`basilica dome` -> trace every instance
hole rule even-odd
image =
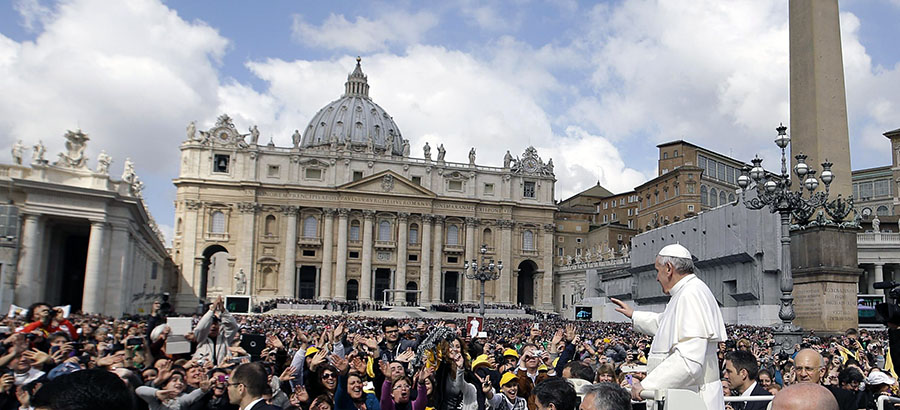
[[[403,140],[398,127],[391,117],[368,96],[369,86],[367,82],[367,76],[363,73],[360,65],[361,59],[357,57],[357,65],[345,84],[345,93],[338,99],[326,105],[314,115],[303,134],[301,148],[324,146],[333,144],[343,147],[354,147],[358,150],[371,144],[374,151],[383,152],[389,150],[394,155],[403,155]]]

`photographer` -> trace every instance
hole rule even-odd
[[[38,330],[44,338],[55,332],[62,331],[66,331],[71,337],[73,341],[79,339],[76,327],[65,318],[62,309],[56,308],[52,308],[49,304],[42,302],[31,304],[25,317],[32,322],[25,326],[20,333],[29,334],[36,334]]]

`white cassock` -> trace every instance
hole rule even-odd
[[[642,312],[634,311],[633,322],[635,330],[654,337],[648,358],[648,375],[641,383],[644,389],[655,390],[672,388],[698,391],[709,410],[724,410],[724,401],[717,356],[717,344],[727,339],[725,325],[717,302],[706,284],[691,273],[682,279],[670,291],[671,298],[663,313]]]

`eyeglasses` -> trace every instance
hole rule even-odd
[[[331,379],[336,378],[336,375],[333,373],[326,373],[321,376],[322,379]]]
[[[242,384],[243,383],[227,383],[228,386],[234,386]]]
[[[410,388],[410,386],[406,385],[399,385],[393,387],[393,390],[409,390]]]

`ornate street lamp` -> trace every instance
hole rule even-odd
[[[485,282],[490,281],[497,280],[500,276],[503,266],[502,261],[497,261],[496,265],[494,260],[490,259],[486,262],[487,245],[483,244],[480,249],[481,259],[480,266],[476,259],[464,262],[465,278],[477,280],[481,283],[481,293],[479,314],[483,318],[485,314]]]
[[[791,177],[787,163],[787,148],[790,143],[790,138],[786,133],[787,127],[781,125],[776,128],[778,135],[774,142],[781,150],[781,175],[767,175],[761,164],[763,160],[757,156],[752,161],[753,167],[744,166],[737,182],[741,189],[740,199],[748,209],[758,210],[768,206],[771,213],[779,212],[781,227],[782,266],[780,274],[781,304],[779,311],[779,319],[783,322],[774,326],[775,343],[781,346],[781,352],[792,352],[793,346],[801,341],[800,328],[791,323],[795,316],[793,305],[793,281],[791,269],[790,244],[790,233],[792,218],[801,226],[806,225],[818,208],[823,207],[833,221],[825,221],[821,212],[816,221],[818,225],[838,225],[849,213],[852,208],[852,197],[844,202],[840,197],[828,204],[829,187],[835,176],[831,170],[832,163],[826,161],[821,164],[822,172],[817,180],[815,171],[806,162],[807,156],[801,153],[795,156],[797,163],[792,170],[802,183],[798,191],[791,191]],[[751,184],[755,184],[756,196],[748,200],[746,193]],[[824,185],[825,191],[816,192],[820,182]],[[804,198],[804,190],[809,192]]]

